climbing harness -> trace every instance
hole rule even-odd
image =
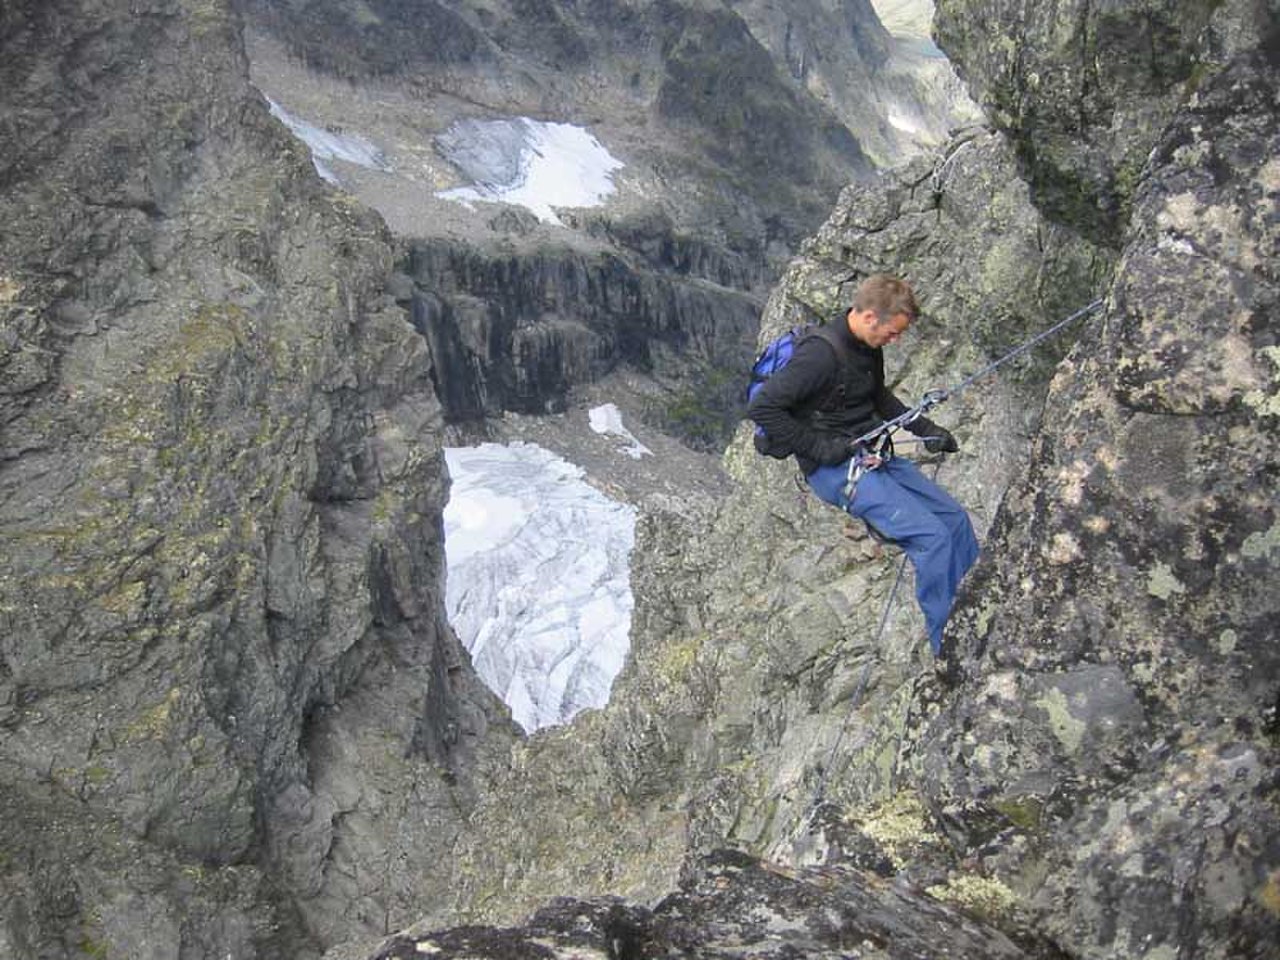
[[[883,434],[874,447],[856,447],[854,455],[850,458],[846,476],[846,481],[841,493],[843,501],[841,505],[843,509],[847,509],[854,499],[858,483],[864,474],[881,466],[893,457],[893,441],[889,434]]]
[[[1105,301],[1099,298],[1004,355],[951,388],[928,391],[917,405],[878,426],[855,440],[851,445],[855,453],[851,459],[843,493],[846,505],[853,500],[858,482],[867,471],[875,469],[893,455],[893,433],[913,422],[932,408],[958,394],[973,383],[991,373],[1008,361],[1025,352],[1076,320],[1097,310]],[[866,687],[873,658],[869,656],[865,664],[837,736],[820,771],[819,780],[803,822],[809,823],[825,801],[825,791],[840,747]],[[908,557],[904,552],[899,564],[895,579],[881,614],[872,649],[878,649],[903,578]],[[940,460],[932,473],[935,480],[941,465]]]

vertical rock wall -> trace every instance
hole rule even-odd
[[[980,851],[983,866],[1016,886],[1040,925],[1072,956],[1264,957],[1280,935],[1280,838],[1275,772],[1280,675],[1276,545],[1280,367],[1275,347],[1280,327],[1277,213],[1280,208],[1280,70],[1265,48],[1241,55],[1203,81],[1160,136],[1140,179],[1103,323],[1075,349],[1054,378],[1031,470],[1010,491],[953,636],[962,649],[970,682],[926,730],[918,758],[923,787],[968,848]]]
[[[1088,0],[1028,4],[1015,0],[937,0],[934,35],[993,122],[1012,139],[1038,203],[1050,214],[1105,242],[1116,245],[1124,232],[1133,194],[1148,155],[1183,102],[1211,75],[1241,52],[1263,45],[1275,57],[1274,27],[1278,11],[1274,0],[1228,0],[1224,3],[1184,0],[1137,3],[1094,4]]]
[[[742,398],[737,373],[751,362],[759,314],[759,301],[740,290],[624,259],[613,253],[550,245],[528,250],[494,249],[443,240],[410,242],[404,267],[413,285],[403,293],[415,324],[431,347],[433,381],[449,422],[473,422],[510,410],[537,414],[563,408],[570,390],[590,383],[621,367],[645,372],[672,397],[693,396],[700,413],[698,442],[719,447],[733,427]],[[680,426],[668,420],[659,424],[674,432]]]
[[[17,955],[204,956],[302,955],[340,930],[378,930],[432,885],[429,866],[468,802],[464,770],[497,710],[459,667],[464,658],[442,617],[440,514],[446,487],[437,438],[441,415],[427,379],[426,344],[383,290],[393,254],[381,223],[317,181],[307,159],[248,85],[237,24],[221,1],[7,3],[0,17],[0,222],[0,731],[4,844],[0,930]],[[418,817],[423,806],[438,811],[429,828]],[[400,829],[369,831],[375,819]]]

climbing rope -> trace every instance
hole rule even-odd
[[[968,377],[950,390],[944,391],[943,400],[953,396],[973,383],[991,373],[1006,362],[1022,354],[1076,320],[1097,310],[1105,301],[1100,297],[1009,352],[992,363]]]
[[[990,374],[1005,363],[1024,353],[1078,319],[1095,311],[1105,302],[1099,298],[1028,340],[949,389],[927,390],[919,404],[900,415],[880,424],[852,442],[851,448],[874,449],[883,439],[899,429],[908,425],[939,404],[955,396],[978,380]]]
[[[826,786],[834,766],[836,757],[852,718],[859,704],[867,683],[870,668],[873,661],[870,656],[864,666],[836,739],[829,752],[826,763],[822,765],[818,783],[808,809],[806,821],[815,813],[824,801]],[[894,581],[882,611],[877,629],[873,639],[872,650],[878,650],[885,631],[890,613],[903,580],[908,556],[904,551],[898,566]],[[932,479],[936,480],[942,462],[940,458],[935,465]]]

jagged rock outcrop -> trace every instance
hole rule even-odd
[[[1148,156],[1179,109],[1205,79],[1247,50],[1258,49],[1273,60],[1278,56],[1274,29],[1279,9],[1273,0],[1230,0],[1224,3],[1175,0],[1153,4],[1095,4],[1085,0],[1048,4],[1028,4],[1015,0],[936,0],[935,36],[992,120],[1014,142],[1036,200],[1046,212],[1107,243],[1118,244],[1125,230],[1131,204]]]
[[[1072,956],[1264,957],[1280,932],[1280,819],[1275,772],[1280,675],[1276,571],[1280,359],[1275,347],[1280,311],[1276,214],[1280,204],[1280,69],[1261,50],[1206,78],[1159,139],[1137,191],[1104,323],[1068,357],[1054,380],[1032,468],[1006,496],[989,561],[976,578],[956,632],[971,680],[922,737],[925,789],[953,828],[1030,902],[1041,925]]]
[[[409,960],[423,956],[477,960],[499,960],[516,957],[572,960],[586,956],[639,960],[680,957],[839,960],[853,956],[869,960],[895,960],[942,955],[959,960],[1017,960],[1026,956],[1002,935],[919,893],[848,869],[828,866],[794,870],[763,863],[736,851],[716,851],[695,865],[680,889],[651,908],[612,899],[586,901],[564,898],[542,909],[519,928],[470,927],[394,937],[378,949],[374,960]]]
[[[303,149],[283,132],[249,84],[238,24],[222,1],[7,3],[0,17],[0,405],[0,796],[4,851],[0,859],[0,940],[15,956],[303,956],[342,930],[380,931],[415,915],[410,903],[432,895],[433,869],[468,807],[470,773],[487,740],[511,737],[501,710],[470,673],[442,613],[440,512],[446,488],[425,343],[384,290],[394,252],[381,221],[317,180]]]

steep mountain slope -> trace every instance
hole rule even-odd
[[[1046,198],[1047,220],[1028,204],[1058,172],[1036,160],[1066,143],[1055,129],[1014,127],[1013,145],[986,133],[955,144],[935,164],[904,168],[871,189],[851,188],[769,301],[764,335],[838,306],[837,280],[886,268],[909,275],[926,295],[926,317],[894,376],[908,398],[963,374],[1099,295],[1104,308],[1034,359],[966,392],[938,415],[956,428],[964,451],[940,476],[978,514],[985,547],[947,634],[962,671],[954,688],[933,681],[915,612],[900,598],[880,638],[877,621],[892,592],[895,561],[793,488],[789,469],[760,463],[743,432],[725,458],[738,488],[712,517],[651,517],[643,528],[632,660],[605,712],[521,747],[518,776],[486,792],[457,868],[462,915],[510,923],[551,894],[619,894],[645,902],[700,882],[700,854],[725,843],[792,865],[819,863],[889,876],[995,924],[1035,957],[1268,957],[1280,933],[1276,595],[1277,305],[1277,36],[1263,4],[1218,6],[1193,48],[1195,88],[1161,89],[1149,113],[1140,106],[1160,77],[1161,64],[1102,58],[1090,62],[1124,110],[1165,118],[1142,130],[1120,121],[1094,159],[1150,145],[1142,169],[1115,182],[1107,228],[1088,189]],[[1014,75],[1030,117],[1062,93],[1050,83],[1041,102],[1030,73],[1061,64],[1042,47],[1048,9],[1033,5],[1012,29],[991,25],[968,71],[992,70],[981,49],[1029,49]],[[804,923],[757,927],[740,948],[723,948],[713,921],[681,935],[717,956],[800,947]],[[644,919],[633,955],[670,955],[664,932]],[[606,950],[611,928],[582,925],[586,945]],[[412,939],[457,957],[447,935],[415,933]],[[1086,16],[1133,17],[1136,6]],[[1169,19],[1186,21],[1195,11],[1169,7]],[[770,915],[794,918],[777,899]]]
[[[379,196],[360,181],[379,179],[352,169],[354,190],[386,215],[394,230],[409,236],[436,235],[444,223],[469,232],[484,231],[483,219],[464,218],[434,197],[435,190],[458,183],[458,171],[432,157],[432,141],[458,121],[526,117],[585,125],[624,165],[617,204],[608,220],[664,212],[680,230],[762,259],[769,241],[793,242],[814,228],[842,184],[871,170],[855,136],[826,108],[788,82],[739,17],[726,4],[677,2],[568,5],[541,3],[409,4],[394,0],[354,4],[328,0],[299,4],[245,0],[256,82],[293,112],[319,123],[362,131],[384,148],[396,193]],[[874,30],[874,15],[845,30]],[[405,208],[418,214],[406,223]],[[298,75],[299,60],[310,69]]]
[[[724,460],[735,485],[720,508],[671,501],[641,521],[632,659],[607,709],[520,743],[444,625],[440,592],[443,414],[432,385],[448,382],[412,321],[425,290],[375,216],[323,183],[250,86],[236,21],[218,0],[59,0],[5,5],[0,21],[0,585],[0,947],[16,956],[251,957],[361,956],[561,945],[635,957],[680,950],[820,949],[1086,957],[1264,958],[1280,936],[1277,770],[1276,543],[1278,93],[1274,5],[1141,6],[1143,23],[1204,23],[1180,44],[1173,88],[1164,61],[1090,55],[1088,84],[1064,101],[1089,122],[1090,151],[1050,122],[1080,46],[1139,5],[1069,9],[1065,61],[1042,46],[1049,6],[991,7],[980,45],[955,47],[971,78],[1007,69],[1021,112],[992,114],[1013,139],[978,130],[868,186],[850,187],[768,302],[765,332],[837,309],[847,275],[893,269],[920,285],[927,313],[891,372],[904,397],[950,382],[1099,294],[1103,313],[939,411],[964,444],[940,478],[974,509],[986,549],[948,631],[963,677],[953,689],[934,681],[914,607],[899,598],[879,635],[897,560],[794,488],[788,467],[760,462],[742,431]],[[525,931],[383,934],[412,922],[515,921],[549,897],[610,894],[646,901],[561,903]],[[581,93],[573,35],[555,27],[562,5],[538,5],[549,36],[522,35],[506,4],[488,8],[509,47],[552,45]],[[469,38],[440,3],[442,71],[485,63],[489,33]],[[681,63],[703,62],[725,13],[708,3],[681,46]],[[1073,169],[1104,161],[1101,193],[1075,192]],[[710,271],[737,263],[727,244],[693,260]],[[1083,97],[1100,88],[1121,107],[1097,117]],[[348,4],[353,17],[384,23],[390,7]],[[544,226],[519,222],[531,262]],[[527,89],[505,66],[490,81]],[[572,241],[604,263],[591,235]]]
[[[282,2],[241,0],[254,32],[255,65],[269,93],[289,60],[302,60],[316,75],[340,77],[382,93],[407,92],[413,104],[386,97],[355,113],[359,101],[333,87],[337,102],[327,104],[291,84],[281,88],[324,120],[354,127],[370,122],[391,140],[403,139],[381,121],[400,117],[421,132],[439,132],[457,118],[521,114],[587,124],[632,168],[625,176],[643,190],[643,206],[673,209],[682,229],[706,228],[708,237],[732,221],[728,204],[759,209],[764,220],[777,220],[774,236],[811,228],[830,202],[822,193],[867,170],[865,153],[888,162],[939,138],[957,94],[940,96],[923,84],[913,89],[905,72],[893,82],[894,45],[866,2],[766,4],[618,0],[589,4],[502,2],[405,4],[399,0]],[[895,95],[903,111],[930,116],[929,132],[910,137],[886,122]],[[846,89],[859,89],[857,98],[830,94]]]
[[[886,34],[865,2],[765,4],[707,2],[509,3],[407,4],[391,0],[369,2],[244,0],[253,81],[292,117],[334,134],[361,138],[377,159],[364,165],[324,160],[346,187],[380,212],[406,243],[404,272],[414,280],[411,308],[430,331],[433,355],[452,382],[438,384],[450,423],[475,423],[478,416],[562,408],[567,392],[622,368],[650,379],[636,405],[654,423],[704,448],[723,450],[740,403],[733,379],[752,353],[763,294],[799,241],[816,229],[844,184],[871,175],[873,167],[940,140],[962,98],[946,60],[907,50]],[[609,155],[611,187],[598,205],[558,204],[549,211],[445,199],[460,189],[485,195],[532,178],[533,152],[515,153],[527,121],[575,125]],[[695,402],[687,388],[691,381],[718,385]],[[717,336],[706,337],[709,312]]]
[[[303,956],[312,948],[297,919],[317,892],[331,889],[347,915],[306,917],[309,936],[389,914],[377,891],[394,884],[415,900],[436,895],[426,864],[441,856],[467,809],[471,767],[512,737],[500,707],[463,666],[466,658],[443,618],[440,515],[447,483],[440,454],[441,412],[430,385],[426,344],[383,289],[392,264],[392,244],[378,218],[318,181],[307,158],[249,85],[236,22],[223,3],[131,3],[8,3],[0,16],[3,140],[0,150],[0,734],[0,939],[8,956]]]

